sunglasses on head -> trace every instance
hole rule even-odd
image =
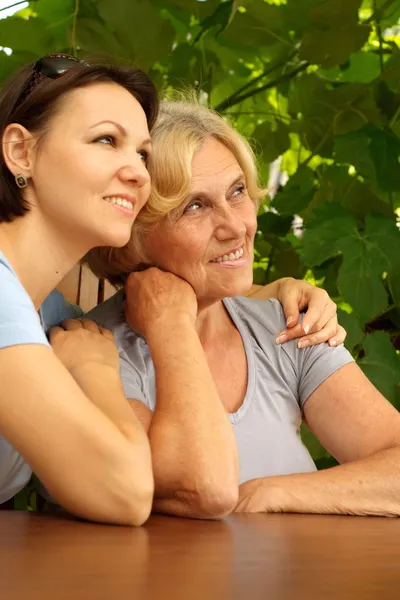
[[[56,79],[67,72],[78,64],[87,67],[91,65],[87,62],[70,55],[61,53],[44,56],[33,64],[33,74],[29,81],[23,96],[22,100],[26,99],[38,84],[41,81],[46,77],[52,79]]]

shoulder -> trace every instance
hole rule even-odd
[[[40,320],[30,297],[22,285],[14,271],[4,257],[0,253],[0,278],[1,282],[0,291],[0,348],[16,345],[35,343],[49,345],[40,322]]]
[[[260,327],[272,334],[276,336],[277,332],[285,328],[285,319],[282,307],[278,300],[273,298],[264,300],[260,299],[252,299],[245,297],[235,297],[224,300],[232,307],[242,320],[256,328]]]
[[[85,317],[94,321],[99,325],[112,331],[114,335],[117,344],[121,349],[125,349],[134,343],[134,341],[140,338],[129,326],[126,321],[123,308],[124,297],[124,290],[119,290],[110,298],[97,306],[85,315]]]

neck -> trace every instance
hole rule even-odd
[[[23,286],[31,298],[37,311],[44,300],[58,284],[61,280],[86,253],[90,248],[83,246],[81,241],[71,235],[67,238],[65,230],[62,232],[51,224],[33,209],[23,217],[18,217],[12,223],[0,223],[0,250],[5,256],[15,271]]]
[[[199,301],[198,315],[196,321],[196,330],[203,346],[204,347],[211,343],[215,343],[216,336],[220,337],[232,329],[232,322],[221,299],[210,304],[202,305]]]

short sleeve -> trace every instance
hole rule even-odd
[[[125,396],[128,399],[138,400],[150,408],[149,402],[144,391],[142,379],[139,373],[127,357],[124,351],[120,351],[120,374],[123,385]]]
[[[40,311],[45,331],[58,324],[65,319],[73,319],[83,317],[83,312],[81,308],[66,300],[58,290],[54,290],[45,300],[42,305]]]
[[[39,317],[29,296],[13,271],[2,261],[0,261],[0,348],[26,344],[38,344],[49,346],[48,341],[41,325]]]
[[[310,396],[328,377],[345,365],[355,361],[346,348],[342,345],[335,347],[331,347],[326,343],[321,344],[304,349],[297,349],[297,358],[299,382],[298,387],[300,406],[303,411],[305,404]]]

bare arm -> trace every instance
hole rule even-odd
[[[92,393],[88,397],[54,353],[48,347],[37,345],[21,345],[0,350],[0,371],[3,375],[0,390],[0,432],[24,457],[55,499],[70,512],[87,519],[121,524],[140,525],[148,516],[151,506],[153,484],[148,443],[140,426],[134,424],[134,416],[129,413],[119,377],[111,367],[87,363],[79,374],[80,384]],[[99,351],[98,337],[94,343]],[[114,409],[119,403],[121,410]],[[72,332],[61,332],[67,336]]]
[[[305,404],[305,416],[307,424],[328,451],[343,464],[333,468],[317,472],[259,479],[247,482],[240,487],[241,498],[236,510],[246,512],[295,512],[364,515],[400,516],[400,414],[374,387],[355,364],[348,364],[332,375],[318,387]]]
[[[152,453],[155,482],[155,494],[154,507],[157,511],[194,518],[219,518],[231,512],[237,503],[238,493],[238,458],[233,429],[217,392],[206,358],[194,325],[197,306],[193,292],[189,285],[173,275],[152,268],[143,273],[131,275],[127,292],[132,304],[132,311],[127,310],[128,319],[135,329],[143,332],[149,345],[156,375],[157,405],[152,419],[148,417],[147,426]],[[139,407],[139,403],[131,402],[141,421],[146,422],[146,411]]]

